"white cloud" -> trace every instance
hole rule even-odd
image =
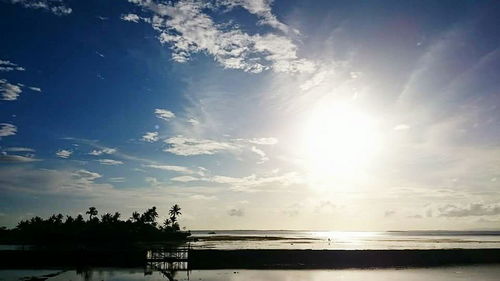
[[[314,76],[300,85],[301,90],[306,91],[307,91],[321,84],[326,80],[328,76],[332,74],[332,70],[321,70],[323,71],[319,71],[313,75]]]
[[[173,112],[172,112],[168,110],[164,109],[155,109],[155,111],[156,117],[164,120],[168,121],[176,116],[175,115]]]
[[[26,8],[36,9],[40,9],[48,11],[54,14],[59,16],[66,15],[70,14],[73,10],[65,5],[62,0],[10,0],[11,3],[15,4],[19,4]]]
[[[63,149],[58,151],[57,150],[56,154],[59,158],[63,158],[65,159],[69,158],[72,154],[73,152],[69,150],[65,150]]]
[[[22,91],[21,87],[18,83],[17,85],[11,84],[6,80],[4,79],[0,79],[0,93],[2,96],[2,100],[11,101],[17,100],[17,99]]]
[[[109,178],[109,181],[112,182],[121,183],[119,182],[124,182],[127,180],[123,177],[112,177],[114,178]]]
[[[157,132],[146,132],[146,134],[142,136],[142,140],[148,142],[155,142],[159,140],[159,133]]]
[[[200,124],[200,123],[197,119],[191,118],[189,120],[188,118],[188,122],[192,125],[195,126]]]
[[[65,192],[72,196],[80,194],[87,196],[99,196],[96,192],[103,192],[112,188],[110,184],[97,184],[93,181],[101,177],[100,174],[86,170],[62,170],[40,169],[35,169],[25,166],[16,165],[11,167],[4,168],[0,168],[0,190],[6,190],[18,192],[43,193],[57,194],[60,195]]]
[[[140,21],[140,17],[139,16],[135,14],[129,13],[130,14],[125,14],[121,16],[121,19],[125,21],[134,22],[136,23]]]
[[[89,153],[90,155],[99,156],[105,154],[114,154],[117,150],[113,148],[101,148],[103,149],[94,150]]]
[[[189,174],[194,174],[195,172],[187,167],[170,165],[165,165],[151,164],[149,165],[144,165],[142,166],[146,167],[163,170]]]
[[[89,181],[93,181],[94,180],[103,177],[98,173],[93,172],[86,170],[83,169],[73,172],[73,176],[77,178],[82,179]]]
[[[188,198],[195,200],[213,200],[217,199],[217,197],[212,195],[213,196],[209,196],[200,194],[196,194],[191,196]]]
[[[19,83],[15,84],[13,84],[9,83],[6,79],[0,79],[0,90],[1,98],[2,100],[11,101],[17,100],[20,95],[23,91],[22,87],[26,87],[24,85]],[[27,87],[30,89],[34,91],[41,92],[41,89],[37,87]]]
[[[248,142],[253,144],[264,145],[273,145],[278,143],[278,139],[273,137],[268,137],[270,138],[257,138],[249,139]]]
[[[7,123],[0,123],[0,137],[10,136],[12,135],[16,135],[17,131],[17,127],[14,125]]]
[[[269,159],[264,151],[261,150],[254,146],[252,146],[251,151],[255,153],[260,156],[261,160],[260,160],[259,164],[262,163],[263,163],[269,160]]]
[[[194,155],[212,155],[219,152],[226,151],[234,150],[239,148],[238,146],[232,143],[226,142],[222,142],[206,139],[201,139],[189,138],[182,136],[175,136],[164,141],[170,146],[163,150],[177,155],[187,156]]]
[[[29,89],[33,91],[40,92],[42,91],[41,88],[37,87],[28,87]]]
[[[276,175],[259,177],[255,175],[251,175],[246,177],[239,177],[217,176],[202,179],[202,180],[215,183],[226,184],[230,185],[232,190],[237,191],[244,191],[251,192],[260,191],[259,187],[264,187],[270,184],[274,184],[274,187],[279,187],[288,186],[294,184],[301,183],[302,181],[296,173],[291,172],[280,175]]]
[[[39,161],[41,160],[35,158],[17,155],[0,154],[0,163],[23,163]]]
[[[172,59],[180,63],[187,62],[192,54],[203,52],[213,56],[215,60],[225,68],[236,69],[257,73],[267,69],[271,69],[277,72],[312,72],[315,68],[315,64],[310,61],[297,58],[297,47],[290,38],[271,34],[260,35],[260,34],[251,35],[242,31],[231,23],[217,24],[208,14],[204,13],[204,9],[219,8],[222,4],[238,5],[257,15],[261,18],[261,22],[283,30],[288,28],[280,22],[270,12],[269,2],[256,3],[252,4],[251,1],[220,1],[214,7],[210,2],[184,0],[159,4],[148,0],[128,0],[141,6],[153,13],[152,24],[153,28],[160,33],[159,42],[169,44],[173,52]]]
[[[95,160],[98,161],[100,164],[105,165],[120,165],[125,164],[121,161],[110,159],[97,159],[99,160]]]
[[[242,7],[252,14],[257,15],[260,19],[259,24],[265,24],[282,31],[286,33],[291,30],[289,27],[278,20],[275,15],[272,14],[271,7],[272,0],[220,0],[219,3],[230,7],[240,6]],[[293,31],[297,33],[299,31]]]
[[[468,205],[462,206],[451,204],[446,205],[438,209],[440,213],[439,216],[446,217],[459,217],[482,216],[487,216],[500,215],[500,204],[473,203]]]
[[[190,176],[177,176],[179,177],[174,177],[170,179],[171,181],[184,182],[199,181],[200,179],[196,177]]]
[[[1,60],[0,58],[0,71],[8,72],[11,71],[25,71],[25,68],[18,66],[18,65],[7,60]]]
[[[255,175],[251,175],[246,177],[239,177],[241,178],[222,176],[214,176],[211,180],[212,182],[224,184],[228,184],[232,185],[232,189],[239,191],[252,191],[253,188],[267,184],[274,183],[278,183],[285,186],[295,183],[299,182],[298,176],[294,173],[288,173],[286,174],[277,176],[259,177]]]

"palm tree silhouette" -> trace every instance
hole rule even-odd
[[[179,205],[178,204],[174,204],[176,205],[173,205],[169,211],[170,216],[173,217],[178,217],[176,216],[183,214],[180,211],[181,209]]]
[[[163,226],[166,228],[170,227],[170,226],[172,223],[172,221],[168,218],[167,217],[164,221]]]

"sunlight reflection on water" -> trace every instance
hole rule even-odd
[[[184,280],[227,281],[247,281],[266,280],[270,281],[287,280],[320,281],[341,280],[345,281],[378,280],[390,281],[403,280],[407,281],[426,280],[440,281],[457,280],[476,280],[489,281],[497,280],[500,275],[500,268],[497,264],[488,266],[469,266],[411,269],[371,269],[317,270],[199,270],[178,272],[174,273],[170,280]],[[46,280],[51,281],[74,280],[98,281],[103,280],[121,280],[125,281],[142,280],[169,280],[166,276],[159,272],[155,272],[146,275],[141,269],[134,268],[130,269],[106,269],[95,269],[83,272],[78,272],[74,270],[69,270]],[[51,271],[43,270],[0,270],[0,278],[7,281],[18,280],[23,277],[41,276]]]
[[[350,232],[328,231],[218,231],[210,235],[208,231],[194,231],[192,236],[199,239],[191,244],[194,248],[232,249],[415,249],[478,248],[500,248],[500,233],[482,232],[434,232],[430,231],[424,232]]]

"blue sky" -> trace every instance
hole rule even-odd
[[[154,205],[165,215],[168,207],[177,202],[184,208],[182,224],[193,229],[317,229],[360,230],[415,229],[492,229],[500,223],[500,86],[497,79],[500,72],[500,5],[494,1],[345,1],[191,0],[169,1],[135,0],[98,1],[54,0],[0,0],[0,182],[0,223],[11,227],[22,218],[61,212],[75,215],[94,205],[103,213],[118,210],[126,216]]]

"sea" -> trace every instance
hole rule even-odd
[[[394,281],[398,280],[413,281],[461,281],[470,280],[495,281],[500,280],[500,264],[484,265],[447,266],[424,268],[343,269],[293,270],[280,270],[276,269],[254,270],[229,269],[219,270],[181,270],[171,271],[147,270],[147,268],[47,268],[25,269],[0,269],[0,281],[27,280],[37,280],[60,281],[64,280],[83,281],[108,281],[167,280],[244,281],[341,281]],[[271,231],[257,230],[201,230],[191,232],[195,241],[190,242],[190,247],[205,249],[403,249],[500,248],[500,231],[400,231],[376,232],[303,231],[275,230]]]
[[[206,270],[179,271],[170,273],[163,273],[159,271],[151,272],[146,272],[141,268],[97,268],[81,270],[69,269],[0,270],[0,280],[10,281],[19,280],[78,281],[136,281],[140,280],[157,281],[183,281],[187,280],[206,281],[338,281],[417,281],[498,281],[500,274],[500,265],[472,265],[470,266],[459,266],[424,268],[373,269],[349,269],[327,270]]]
[[[322,231],[270,230],[202,230],[191,232],[195,241],[191,242],[191,247],[197,248],[214,249],[331,249],[347,250],[358,249],[453,249],[500,248],[500,231],[402,231],[368,232]]]

